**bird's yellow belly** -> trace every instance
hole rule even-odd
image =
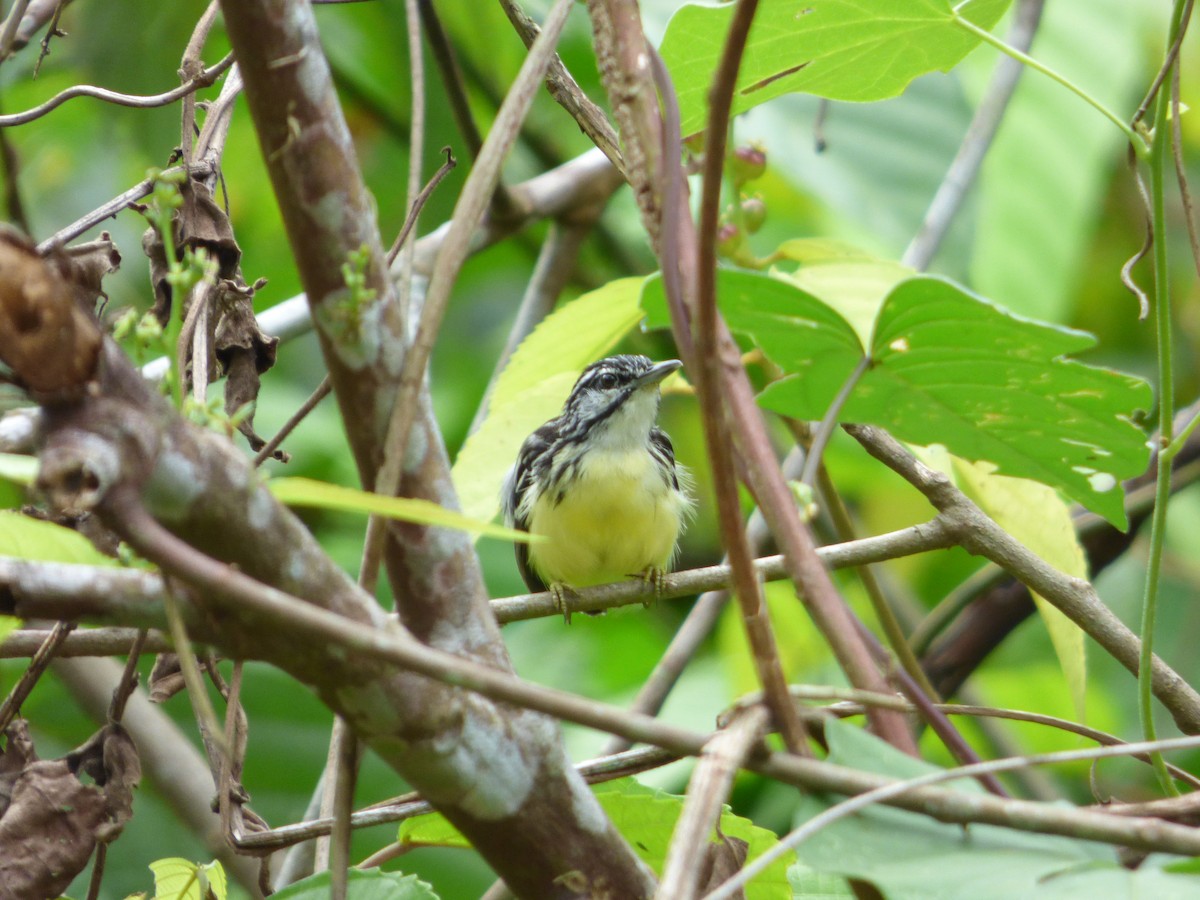
[[[530,515],[530,531],[547,539],[530,545],[530,563],[547,584],[563,583],[576,588],[605,583],[644,573],[649,568],[666,568],[673,554],[687,501],[665,482],[656,465],[645,451],[622,453],[591,452],[580,474],[570,483],[559,503],[554,492],[540,496]]]

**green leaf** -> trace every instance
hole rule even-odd
[[[352,868],[347,872],[347,900],[437,900],[437,896],[430,885],[413,875],[375,870],[361,870]],[[326,900],[330,895],[331,872],[326,871],[297,882],[272,895],[273,900]]]
[[[734,93],[734,114],[789,92],[806,92],[831,99],[865,102],[896,96],[917,76],[934,70],[949,71],[979,43],[978,39],[956,26],[950,0],[763,0],[751,28]],[[677,89],[684,136],[704,128],[708,93],[722,52],[733,11],[732,6],[683,6],[671,19],[660,49]],[[959,13],[981,27],[990,30],[1008,6],[1008,0],[968,0]]]
[[[1088,579],[1088,567],[1066,504],[1053,489],[1034,481],[1010,478],[994,474],[987,463],[972,464],[957,458],[952,463],[954,476],[959,486],[980,505],[983,510],[1011,535],[1059,571],[1081,579]],[[1040,615],[1047,629],[1064,674],[1078,721],[1085,721],[1087,676],[1085,634],[1078,626],[1038,594],[1032,594]]]
[[[466,837],[440,813],[428,813],[404,820],[398,825],[397,842],[403,846],[416,847],[420,846],[465,849],[471,846]]]
[[[5,453],[0,453],[0,478],[7,480],[25,487],[31,486],[37,474],[38,462],[37,457]]]
[[[958,457],[995,464],[1000,474],[1033,479],[1057,489],[1122,528],[1127,524],[1119,481],[1145,471],[1149,453],[1143,432],[1130,421],[1136,410],[1149,408],[1152,398],[1148,384],[1135,377],[1065,359],[1066,354],[1088,349],[1096,342],[1089,334],[1019,318],[938,277],[918,277],[902,282],[888,296],[877,320],[871,346],[872,366],[862,378],[843,409],[840,420],[881,425],[898,438],[919,445],[941,444]],[[835,393],[825,379],[816,388],[794,375],[773,384],[760,396],[763,406],[798,418],[821,419]],[[802,355],[807,332],[795,331],[793,355]],[[740,312],[725,312],[732,322]]]
[[[864,346],[869,345],[878,313],[889,292],[900,282],[915,274],[913,270],[893,261],[867,258],[857,260],[834,260],[817,265],[804,265],[790,275],[785,276],[786,280],[828,304],[850,323]]]
[[[203,865],[181,858],[163,858],[150,863],[149,867],[154,874],[155,888],[155,900],[207,900],[211,897],[221,900],[227,900],[226,876],[223,867],[216,861]]]
[[[630,777],[593,786],[598,801],[613,824],[644,862],[661,876],[670,839],[682,808],[684,798],[645,786]],[[401,845],[417,846],[468,847],[466,839],[439,814],[427,814],[400,823],[397,840]],[[721,832],[727,836],[740,839],[748,844],[747,861],[751,861],[779,842],[776,834],[726,809],[720,819]],[[747,900],[790,900],[791,894],[788,884],[787,868],[794,860],[793,854],[787,852],[746,888]]]
[[[1033,834],[994,826],[973,824],[969,829],[905,811],[878,806],[828,825],[797,848],[799,859],[814,870],[867,880],[891,900],[923,900],[931,896],[931,885],[936,884],[938,896],[993,900],[1021,897],[1093,898],[1196,897],[1200,878],[1171,875],[1152,865],[1132,872],[1121,867],[1111,846],[1051,835]],[[829,761],[904,779],[939,770],[935,767],[902,754],[858,728],[837,720],[825,725],[830,742]],[[810,819],[831,804],[813,795],[806,795],[796,816],[797,824]],[[981,789],[971,780],[952,783],[960,789],[977,792]]]
[[[117,561],[101,553],[79,532],[53,523],[40,520],[12,511],[0,511],[0,556],[45,562],[57,562],[99,566],[117,566]]]
[[[265,485],[279,501],[287,505],[312,507],[378,515],[414,523],[457,529],[488,537],[525,542],[535,539],[530,534],[468,517],[424,499],[388,497],[347,487],[301,477],[271,478]]]
[[[643,315],[638,306],[642,277],[615,280],[561,307],[541,322],[516,350],[496,384],[488,405],[488,415],[478,430],[468,438],[455,460],[452,476],[464,514],[483,520],[492,520],[499,508],[499,494],[507,471],[515,461],[521,443],[535,429],[558,414],[581,370],[608,352],[637,325]]]

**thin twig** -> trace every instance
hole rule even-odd
[[[320,402],[331,393],[332,389],[330,378],[327,374],[313,392],[270,440],[262,447],[253,460],[252,465],[258,467],[267,459],[273,456],[275,452],[282,443]]]
[[[1094,760],[1178,749],[1193,749],[1200,745],[1200,737],[1192,736],[1159,741],[1134,743],[1121,746],[1062,751],[994,760],[948,770],[944,770],[881,786],[826,809],[790,833],[714,891],[706,896],[705,900],[722,900],[729,897],[782,856],[824,828],[865,808],[894,798],[917,787],[933,785],[985,773],[993,774],[1030,766]]]
[[[152,95],[130,95],[90,85],[77,85],[66,89],[39,105],[23,112],[0,116],[0,128],[25,124],[40,118],[70,99],[77,97],[91,97],[120,106],[142,109],[156,108],[168,105],[197,90],[211,86],[234,62],[232,52],[214,65],[201,71],[198,75],[179,86],[163,93]]]
[[[182,57],[179,73],[184,85],[203,72],[203,64],[201,54],[209,33],[219,11],[219,0],[211,0],[195,26]],[[181,114],[181,137],[180,150],[185,168],[190,169],[193,161],[193,144],[195,137],[195,98],[194,91],[184,94]]]
[[[98,609],[106,610],[110,619],[135,618],[141,623],[154,623],[166,593],[162,575],[136,570],[0,558],[0,583],[14,600],[16,613],[25,617],[52,617],[58,613],[81,618]],[[953,546],[953,534],[938,518],[929,522],[843,544],[821,547],[817,552],[822,563],[835,569],[894,559]],[[642,605],[655,596],[654,588],[637,577],[626,581],[580,589],[572,604],[581,611],[601,611],[634,604]],[[731,575],[727,564],[677,571],[664,576],[660,597],[664,600],[684,598],[729,587]],[[551,592],[541,592],[491,600],[491,610],[501,624],[558,615]],[[108,655],[126,652],[133,634],[131,629],[95,629],[71,635],[64,647],[64,655]],[[26,657],[44,632],[16,632],[0,645],[0,658]],[[768,581],[788,579],[790,570],[783,556],[772,556],[754,560],[756,576]],[[162,635],[152,638],[146,652],[157,652],[164,647]]]
[[[413,273],[414,241],[419,216],[427,198],[454,162],[450,147],[444,147],[445,161],[433,178],[426,192],[421,190],[426,132],[426,77],[419,4],[420,0],[405,0],[405,12],[410,74],[410,122],[408,148],[409,153],[406,192],[406,220],[387,259],[389,267],[402,247],[405,251],[400,273],[398,299],[404,321],[408,323]]]
[[[139,629],[132,645],[129,649],[128,656],[122,675],[117,687],[114,691],[108,714],[109,722],[120,722],[129,698],[137,687],[138,683],[137,667],[140,656],[145,646],[148,633],[146,629]]]
[[[624,162],[617,133],[600,107],[588,98],[556,54],[546,71],[546,88],[553,99],[574,118],[580,129],[610,160],[616,169],[624,174]],[[537,25],[514,0],[501,0],[501,6],[527,48],[531,47],[540,31]]]
[[[31,0],[15,0],[13,5],[0,30],[0,62],[6,59],[10,54],[14,38],[21,20]]]
[[[689,780],[684,806],[671,837],[662,877],[655,896],[663,898],[690,900],[697,894],[701,872],[697,852],[698,848],[712,849],[709,837],[718,821],[736,775],[747,757],[760,743],[767,720],[765,707],[741,707],[727,725],[711,739],[700,756]]]
[[[180,173],[188,172],[182,167],[178,166],[164,170],[156,176],[148,177],[111,200],[94,209],[38,244],[35,250],[44,256],[63,246],[89,229],[109,218],[115,216],[151,193],[158,181]],[[200,163],[189,175],[206,174],[211,171],[211,167]]]
[[[418,0],[418,6],[425,32],[442,81],[452,116],[466,145],[468,154],[472,160],[477,159],[483,145],[483,139],[474,119],[455,53],[438,16],[432,0]]]
[[[359,740],[353,732],[346,727],[342,740],[337,744],[336,777],[332,792],[334,825],[330,840],[331,900],[345,900],[347,893],[348,870],[350,863],[351,816],[353,811],[354,788],[357,780],[359,761]]]
[[[722,539],[735,580],[734,593],[739,603],[759,682],[787,748],[796,754],[808,754],[806,733],[787,696],[786,680],[758,578],[753,573],[752,556],[742,528],[732,442],[724,409],[730,398],[723,396],[719,366],[716,296],[716,236],[723,168],[734,86],[758,0],[738,0],[709,94],[709,115],[705,135],[705,156],[700,211],[697,226],[697,267],[694,328],[696,349],[693,379],[700,404]],[[677,165],[676,160],[664,160],[664,164]]]
[[[1180,19],[1180,25],[1147,92],[1131,120],[1131,124],[1135,126],[1142,121],[1153,103],[1165,79],[1177,60],[1187,29],[1193,5],[1193,0],[1185,0]]]
[[[678,756],[654,747],[602,756],[576,764],[576,768],[587,783],[594,784],[635,775],[668,765],[679,760]],[[258,853],[300,845],[331,833],[334,825],[332,818],[306,818],[305,821],[246,836],[238,845],[241,850]],[[415,791],[372,804],[354,812],[350,818],[351,828],[357,829],[395,823],[433,812],[434,808]],[[368,868],[368,860],[358,866]]]
[[[216,780],[218,813],[220,817],[222,834],[228,837],[235,833],[233,822],[234,810],[235,784],[240,782],[244,750],[245,733],[242,727],[246,716],[240,702],[240,697],[244,666],[240,659],[234,662],[233,674],[226,698],[226,712],[223,735],[226,745],[232,749],[230,753],[222,755]],[[241,793],[239,784],[236,792]]]
[[[108,843],[101,843],[97,846],[86,900],[98,900],[105,868]]]
[[[1126,741],[1114,735],[1067,719],[1028,711],[966,703],[937,703],[937,709],[949,716],[965,716],[1031,723],[1059,730],[1091,740],[1103,746],[1125,745]],[[867,706],[876,705],[908,713],[916,712],[918,708],[910,701],[892,694],[877,694],[852,688],[805,685],[793,685],[788,689],[793,698],[800,701],[840,701],[830,706],[816,708],[819,712],[840,717],[860,714]],[[1172,775],[1200,790],[1200,777],[1178,767],[1172,767]],[[1148,754],[1133,754],[1132,758],[1149,763]],[[755,697],[742,698],[739,703],[754,703]]]
[[[39,679],[54,658],[58,649],[71,631],[76,627],[75,623],[60,620],[46,637],[27,667],[0,706],[0,734],[4,733]]]
[[[387,255],[387,262],[390,267],[395,261],[401,250],[406,244],[416,225],[421,211],[436,188],[444,178],[457,164],[450,147],[442,147],[445,159],[428,183],[415,194],[415,199],[409,206],[404,223]]]
[[[157,631],[148,632],[145,643],[139,646],[136,640],[142,629],[126,628],[106,628],[102,627],[75,631],[70,634],[56,653],[56,659],[129,654],[132,646],[141,654],[154,654],[170,650],[170,644],[165,635]],[[0,644],[0,659],[23,658],[32,656],[50,632],[43,629],[20,629],[10,633]]]
[[[42,64],[50,53],[50,42],[55,37],[67,36],[58,28],[63,11],[70,0],[57,0],[46,34],[40,43],[40,51],[33,70],[33,78],[37,78]]]
[[[811,489],[815,489],[824,451],[837,426],[841,412],[854,388],[871,366],[872,360],[868,354],[862,358],[844,382],[831,402],[829,407],[813,433],[811,442],[807,451],[805,466],[800,481]]]

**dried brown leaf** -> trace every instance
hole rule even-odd
[[[106,230],[97,240],[71,246],[57,252],[53,258],[61,276],[73,286],[76,302],[84,312],[95,312],[97,300],[102,297],[108,299],[102,288],[102,281],[105,276],[119,269],[122,256]]]
[[[51,404],[71,401],[81,396],[95,372],[101,348],[101,333],[94,316],[81,310],[74,300],[75,288],[40,257],[28,240],[13,229],[0,227],[0,358],[12,369],[16,382],[41,402]]]
[[[135,745],[126,731],[118,724],[108,724],[76,750],[57,760],[28,761],[14,780],[9,805],[0,818],[0,900],[24,900],[31,897],[59,897],[87,863],[97,843],[106,843],[117,837],[132,814],[132,791],[140,779],[140,765]],[[87,775],[94,783],[85,783],[79,775]]]

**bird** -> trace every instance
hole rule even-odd
[[[505,521],[511,527],[543,538],[539,541],[515,544],[517,565],[530,592],[549,591],[568,624],[571,612],[565,597],[570,590],[639,576],[653,585],[657,597],[677,549],[678,538],[693,509],[688,473],[676,461],[670,437],[656,425],[662,380],[683,366],[679,359],[655,363],[643,355],[614,355],[591,364],[580,374],[560,414],[528,435],[506,479],[501,498]]]

